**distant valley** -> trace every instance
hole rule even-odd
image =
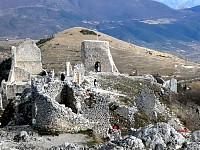
[[[112,0],[108,1],[104,0],[99,1],[95,0],[76,0],[72,1],[68,0],[62,0],[56,1],[50,0],[24,1],[16,0],[2,0],[0,3],[0,40],[11,39],[18,39],[27,38],[38,39],[48,37],[56,33],[72,27],[79,26],[85,27],[99,31],[117,38],[137,45],[168,52],[175,54],[185,59],[188,59],[199,63],[200,45],[199,43],[200,39],[200,6],[188,9],[176,10],[170,8],[162,3],[151,0],[128,0],[124,1],[120,0]]]

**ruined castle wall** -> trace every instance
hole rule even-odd
[[[11,54],[12,54],[11,58],[12,58],[11,68],[9,73],[8,82],[14,82],[15,81],[15,77],[14,70],[16,63],[16,55],[15,57],[16,53],[16,47],[13,46],[11,50]]]
[[[156,97],[153,90],[149,89],[148,87],[144,86],[144,87],[140,89],[138,93],[135,101],[136,103],[137,108],[144,113],[151,119],[155,118],[154,109],[155,111],[156,101]]]
[[[26,82],[30,81],[30,73],[18,67],[15,67],[14,70],[15,74],[14,77],[15,75],[15,80],[16,82],[21,81],[22,82]]]
[[[83,43],[82,41],[82,62],[84,63],[86,70],[90,71],[94,71],[95,70],[95,66],[94,68],[96,62],[100,62],[101,64],[101,71],[104,72],[118,72],[117,68],[116,67],[112,58],[112,56],[110,52],[109,46],[109,42],[107,41],[88,40],[87,41],[86,39]]]
[[[40,62],[32,61],[31,62],[25,61],[18,61],[17,63],[17,67],[19,67],[31,73],[31,75],[36,75],[40,73],[41,71],[42,73],[41,67],[40,67],[37,65],[41,63]]]
[[[107,132],[110,126],[109,125],[109,121],[110,117],[109,112],[109,106],[108,108],[107,104],[103,103],[94,103],[92,107],[93,108],[87,109],[89,108],[83,108],[84,113],[84,117],[89,120],[90,124],[90,127],[97,133],[103,136],[104,137],[108,136],[107,135]]]
[[[6,94],[7,98],[8,99],[12,99],[18,94],[24,93],[23,92],[24,90],[28,88],[30,88],[30,84],[26,83],[28,84],[22,84],[24,83],[20,84],[7,84],[7,90],[6,88],[7,92],[7,96]]]
[[[40,84],[38,85],[37,86],[34,82],[32,85],[32,93],[34,101],[33,112],[36,112],[33,114],[34,126],[36,128],[47,131],[52,131],[71,132],[76,132],[78,131],[87,129],[88,125],[88,120],[72,112],[71,108],[65,107],[65,105],[61,105],[54,99],[49,96],[53,93],[51,91],[46,93],[46,92],[40,90]],[[56,84],[51,84],[52,88],[57,88],[54,85]],[[60,88],[58,87],[57,87],[58,90]]]
[[[82,106],[83,114],[84,117],[89,120],[89,122],[90,128],[91,128],[97,133],[103,137],[105,137],[107,136],[107,132],[110,126],[110,122],[109,121],[110,119],[109,108],[106,102],[105,98],[98,94],[94,92],[90,95],[94,95],[89,98],[90,99],[86,98],[84,101],[84,105]]]
[[[41,54],[40,50],[33,41],[29,40],[27,40],[21,44],[16,48],[15,55],[16,62],[15,66],[16,66],[23,69],[28,71],[33,75],[40,73],[42,71]]]
[[[102,136],[106,137],[109,126],[109,121],[110,117],[109,112],[109,108],[104,98],[93,91],[91,99],[85,99],[85,90],[78,86],[72,82],[65,82],[57,80],[53,80],[50,82],[46,82],[42,78],[40,79],[34,78],[36,79],[32,79],[32,99],[34,100],[33,111],[33,119],[34,127],[38,128],[42,130],[53,131],[72,132],[76,132],[81,130],[92,129],[97,133],[98,133]],[[78,100],[81,104],[82,111],[78,113],[77,110],[77,104]],[[60,104],[55,100],[56,96],[62,104]]]

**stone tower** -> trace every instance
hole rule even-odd
[[[85,69],[88,71],[105,72],[118,72],[118,71],[117,67],[116,67],[111,54],[110,51],[109,47],[109,43],[110,42],[106,41],[90,40],[86,40],[82,42],[82,46],[81,57],[82,61],[85,66]]]
[[[39,74],[42,70],[41,56],[41,52],[40,50],[32,40],[28,39],[27,39],[17,47],[13,46],[12,49],[12,63],[11,70],[9,74],[8,82],[25,81],[23,80],[27,81],[30,80],[30,76]]]
[[[31,76],[37,75],[41,72],[42,72],[41,51],[40,50],[32,40],[28,39],[27,39],[17,47],[13,46],[12,49],[12,60],[11,69],[9,73],[8,82],[2,81],[2,87],[4,98],[3,104],[5,107],[6,103],[8,103],[10,99],[14,99],[15,97],[19,95],[20,96],[26,88],[30,88],[31,80]]]

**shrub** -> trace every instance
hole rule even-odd
[[[82,33],[84,35],[98,35],[93,31],[85,29],[83,29],[79,32]]]
[[[37,46],[47,42],[48,41],[49,41],[54,38],[53,35],[48,38],[40,39],[36,44]]]

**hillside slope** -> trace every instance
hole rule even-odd
[[[159,2],[152,0],[108,0],[110,1],[102,0],[44,0],[38,0],[34,1],[26,0],[2,0],[0,3],[0,40],[28,38],[37,39],[43,38],[72,27],[80,26],[98,30],[99,31],[119,39],[125,41],[149,48],[172,53],[196,62],[200,61],[198,57],[199,53],[200,30],[199,28],[200,24],[199,17],[200,15],[198,11],[184,10],[175,10]]]
[[[85,35],[80,32],[82,30],[89,30],[89,29],[78,27],[66,30],[54,35],[54,36],[45,42],[40,43],[39,46],[42,52],[42,59],[44,68],[48,68],[49,69],[54,68],[58,74],[60,71],[64,71],[65,62],[69,61],[73,64],[80,62],[81,58],[80,59],[81,53],[81,45],[82,41],[87,40],[105,40],[110,42],[110,47],[112,55],[117,67],[121,73],[126,73],[131,74],[135,70],[137,70],[139,74],[148,74],[146,73],[154,74],[158,74],[166,76],[200,76],[199,72],[200,64],[189,62],[172,55],[137,46],[117,39],[99,32],[93,31],[98,35]]]

